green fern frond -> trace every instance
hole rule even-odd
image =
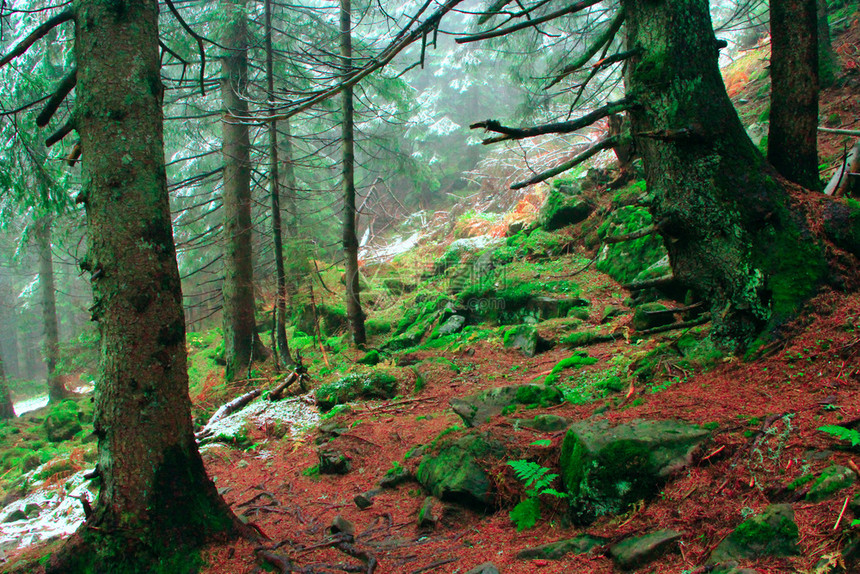
[[[860,446],[860,434],[857,430],[851,429],[836,425],[826,425],[818,428],[817,430],[824,432],[844,441],[850,441],[852,447]]]
[[[549,495],[561,499],[568,497],[568,494],[563,492],[558,491],[552,488],[547,488],[543,490],[542,489],[541,494]]]
[[[509,513],[509,517],[516,526],[518,532],[534,527],[537,521],[540,517],[540,506],[539,499],[530,497],[516,505],[513,510]]]
[[[507,464],[513,468],[516,476],[520,480],[524,482],[526,487],[528,487],[534,482],[541,478],[541,477],[550,470],[532,461],[520,460],[513,461],[508,461]]]

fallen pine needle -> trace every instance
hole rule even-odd
[[[703,461],[709,459],[717,454],[726,448],[726,445],[722,445],[702,459]]]
[[[834,525],[833,530],[837,530],[840,524],[844,514],[848,505],[849,500],[850,496],[846,496],[843,506],[835,524]]]
[[[849,459],[846,464],[859,476],[860,476],[860,468],[853,460]]]

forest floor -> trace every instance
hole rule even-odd
[[[376,573],[463,573],[490,561],[503,573],[606,573],[618,571],[606,550],[618,540],[668,527],[683,534],[677,545],[635,571],[671,574],[709,572],[709,555],[740,523],[775,503],[791,503],[799,533],[796,556],[754,558],[739,564],[762,574],[860,572],[860,564],[839,564],[844,550],[858,537],[858,483],[814,504],[804,497],[824,470],[836,464],[860,474],[860,451],[818,429],[829,424],[860,431],[860,295],[825,289],[769,344],[747,359],[704,346],[694,358],[686,354],[687,343],[708,341],[708,323],[642,336],[632,327],[634,308],[623,285],[593,266],[597,221],[519,240],[516,259],[503,264],[506,282],[588,300],[588,313],[540,321],[536,331],[556,346],[531,358],[503,344],[510,321],[475,320],[458,335],[433,339],[427,335],[412,347],[386,353],[374,370],[390,373],[397,379],[397,396],[387,400],[360,400],[332,411],[308,432],[291,435],[275,424],[246,425],[241,441],[208,444],[202,451],[209,475],[236,513],[254,524],[268,540],[219,543],[204,548],[202,574],[239,574],[278,570],[277,561],[291,562],[296,572],[368,571],[367,560],[377,561]],[[518,531],[508,513],[526,495],[509,462],[528,459],[559,473],[559,452],[566,430],[543,432],[519,424],[542,413],[576,421],[605,421],[614,426],[634,420],[678,420],[711,430],[711,438],[689,466],[671,478],[654,499],[640,501],[622,515],[602,516],[587,527],[571,525],[564,500],[542,497],[542,515],[533,528]],[[470,433],[448,402],[495,387],[543,382],[553,369],[583,350],[591,363],[559,371],[566,401],[554,406],[521,405],[489,418],[479,429],[505,442],[509,455],[482,460],[495,497],[487,512],[449,501],[433,500],[434,527],[417,525],[428,494],[414,478],[419,462],[418,449]],[[368,312],[380,327],[371,337],[370,348],[384,348],[395,325],[431,296],[458,297],[450,292],[457,275],[443,270],[408,294],[380,288],[386,280],[418,277],[447,256],[452,239],[496,232],[499,223],[475,218],[443,226],[396,262],[368,264]],[[0,460],[6,502],[20,498],[25,463],[57,485],[92,464],[94,449],[87,425],[63,446],[47,445],[38,431],[49,411],[46,407],[0,429],[9,442]],[[265,370],[249,373],[249,381],[226,386],[214,358],[220,335],[214,331],[188,334],[194,409],[200,423],[220,404],[252,387],[270,388],[278,381]],[[856,129],[859,117],[860,28],[848,26],[835,43],[846,81],[822,94],[822,115],[832,127]],[[359,364],[366,352],[350,349],[335,327],[322,342],[294,331],[292,340],[302,352],[314,386],[371,368]],[[766,47],[759,47],[727,70],[727,85],[747,125],[766,118]],[[517,558],[519,551],[585,533],[604,538],[606,543],[583,555],[569,554],[557,560]],[[320,474],[320,450],[341,452],[351,463],[346,475]],[[846,138],[824,133],[819,141],[824,164],[837,165]],[[381,479],[404,470],[409,479],[374,495],[370,507],[360,510],[354,498],[376,489]],[[613,339],[574,350],[562,340],[585,329],[613,335]],[[336,307],[338,299],[321,285],[339,286],[338,269],[321,272],[316,294],[328,307]],[[524,198],[504,223],[533,219],[540,194]],[[346,547],[330,528],[338,515],[355,527],[354,543]],[[620,194],[597,188],[598,213],[607,214]],[[17,555],[18,564],[43,556],[46,547],[36,545]],[[663,297],[659,302],[673,308],[683,303]],[[81,399],[83,413],[89,414],[88,398]],[[610,378],[622,386],[600,387]]]

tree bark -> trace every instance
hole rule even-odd
[[[162,102],[158,38],[158,6],[155,0],[116,3],[97,0],[77,0],[75,52],[79,68],[75,110],[83,149],[82,188],[86,198],[88,262],[92,270],[93,318],[97,320],[101,337],[100,365],[95,391],[94,432],[98,438],[98,472],[102,483],[93,512],[61,552],[52,556],[48,572],[150,572],[157,561],[163,566],[212,538],[245,531],[207,477],[192,431],[185,347],[185,330],[180,282],[173,241],[164,164]]]
[[[346,311],[353,343],[358,346],[364,345],[366,341],[365,327],[364,322],[365,318],[360,301],[360,286],[358,260],[358,243],[356,227],[356,193],[354,179],[354,120],[353,91],[351,87],[345,87],[342,92],[342,112],[343,116],[342,135],[343,159],[342,173],[344,200],[343,245],[346,260],[345,264],[346,278]],[[341,0],[340,8],[341,66],[344,77],[348,76],[352,69],[351,12],[350,0]]]
[[[223,106],[222,132],[224,165],[222,194],[223,200],[225,243],[225,277],[223,287],[223,302],[226,374],[227,381],[242,377],[241,373],[250,369],[251,363],[265,358],[268,354],[256,331],[252,242],[250,143],[247,122],[249,117],[247,101],[243,97],[247,89],[248,59],[248,42],[247,19],[245,0],[221,0],[227,19],[221,43],[227,50],[222,59],[221,91]]]
[[[768,160],[784,177],[809,189],[820,190],[821,186],[818,171],[817,136],[818,116],[818,23],[816,2],[809,0],[773,0],[770,4],[771,54],[771,103],[768,142]]]
[[[767,326],[773,326],[793,316],[799,305],[815,292],[824,274],[823,252],[806,227],[804,217],[790,205],[789,197],[745,132],[728,97],[718,67],[718,46],[711,24],[707,0],[622,0],[628,19],[628,49],[641,48],[642,54],[630,60],[625,78],[628,96],[636,102],[630,113],[636,150],[643,158],[649,190],[654,194],[652,213],[668,248],[674,277],[710,301],[717,336],[737,344],[747,343]]]
[[[39,256],[39,277],[43,327],[44,331],[43,354],[46,367],[47,380],[50,402],[58,402],[68,397],[69,393],[56,371],[59,355],[59,342],[58,321],[56,307],[56,293],[54,279],[52,243],[52,216],[44,216],[35,222],[34,227]]]
[[[272,227],[276,273],[275,340],[277,347],[276,351],[282,364],[287,365],[292,363],[286,332],[286,303],[287,293],[284,263],[282,217],[280,202],[280,189],[277,120],[272,118],[269,122],[269,177],[272,218]],[[267,84],[270,106],[270,114],[274,116],[274,81],[271,12],[271,0],[265,0],[265,40]]]
[[[11,393],[8,384],[3,363],[2,357],[0,357],[0,420],[5,420],[15,418],[14,405]]]
[[[839,70],[839,65],[832,44],[829,25],[827,0],[817,0],[817,18],[819,77],[820,89],[828,88],[835,85]]]

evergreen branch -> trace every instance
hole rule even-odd
[[[528,180],[516,183],[510,186],[512,190],[521,189],[528,186],[545,181],[550,178],[569,170],[587,160],[603,150],[613,147],[619,140],[618,136],[611,136],[600,141],[579,154],[567,162],[538,174]]]
[[[572,63],[564,67],[558,75],[543,89],[549,89],[570,74],[580,69],[604,46],[611,43],[614,39],[624,21],[624,11],[622,7],[617,13],[607,29],[590,48]]]
[[[182,28],[197,42],[201,62],[200,69],[200,81],[201,95],[205,95],[205,69],[206,61],[205,57],[204,38],[195,32],[191,28],[180,14],[171,0],[165,0],[171,12],[177,20]]]
[[[63,79],[57,89],[50,98],[42,111],[36,119],[37,126],[42,127],[46,126],[54,115],[59,107],[71,91],[76,86],[77,80],[77,70],[75,68]]]
[[[578,12],[600,2],[602,0],[582,0],[567,7],[537,18],[516,24],[509,27],[458,38],[454,41],[459,44],[468,43],[498,37],[530,27],[534,27],[540,24],[553,20],[562,16]]]
[[[23,54],[37,41],[43,37],[54,28],[59,25],[75,18],[74,10],[66,10],[47,20],[33,31],[28,36],[12,49],[12,51],[0,60],[0,68],[10,62],[15,58]]]
[[[560,122],[525,128],[513,128],[501,125],[497,120],[488,120],[471,124],[470,129],[484,128],[485,130],[502,134],[501,136],[486,139],[482,141],[483,145],[509,140],[518,140],[553,133],[569,133],[586,127],[608,116],[628,110],[634,105],[630,98],[625,97],[620,100],[609,103],[576,120]]]

